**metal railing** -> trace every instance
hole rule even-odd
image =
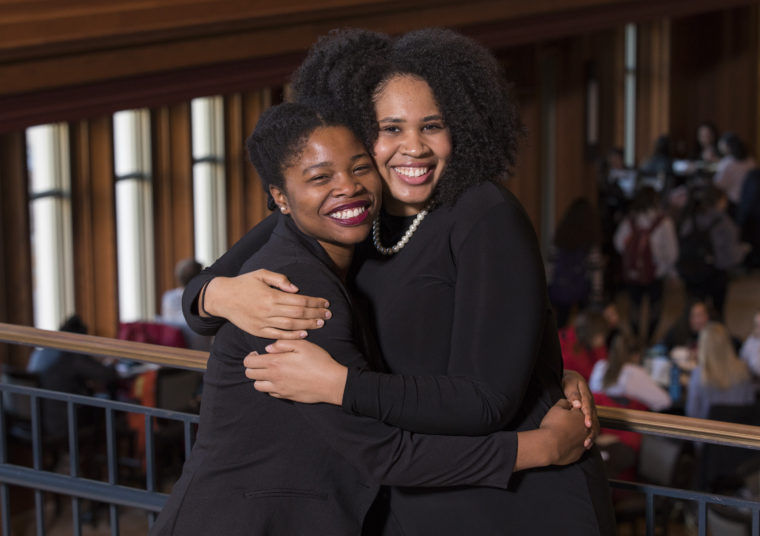
[[[5,411],[0,411],[0,501],[3,536],[10,535],[9,485],[22,486],[35,490],[35,506],[38,535],[45,535],[43,492],[50,492],[72,497],[74,534],[81,535],[81,524],[78,514],[81,499],[88,499],[109,504],[111,534],[119,535],[118,506],[134,507],[147,511],[151,524],[168,496],[156,490],[156,469],[153,453],[155,437],[153,429],[156,418],[182,422],[185,456],[189,456],[192,440],[192,428],[198,421],[197,415],[115,401],[0,383],[0,392],[30,397],[32,423],[32,468],[8,463]],[[14,344],[54,348],[88,355],[127,359],[169,367],[204,371],[208,355],[203,352],[75,334],[41,330],[29,327],[0,323],[0,341]],[[603,427],[684,440],[760,450],[760,427],[618,408],[600,406],[597,411]],[[752,536],[760,536],[760,500],[735,497],[626,481],[610,480],[614,488],[642,493],[645,497],[647,535],[655,534],[655,497],[664,497],[696,503],[696,518],[699,536],[706,536],[708,505],[720,505],[750,512]],[[145,487],[138,488],[121,485],[118,481],[115,417],[117,413],[143,414],[145,431]],[[79,405],[104,409],[106,419],[107,481],[95,481],[79,475],[79,446],[77,442],[77,411]],[[43,470],[40,418],[40,400],[52,400],[67,404],[69,469],[68,475]]]

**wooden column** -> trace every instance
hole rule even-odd
[[[33,325],[32,278],[32,269],[30,235],[28,187],[27,182],[25,136],[23,131],[0,135],[0,321],[16,324]],[[29,352],[27,347],[0,344],[0,361],[18,367],[25,367]]]
[[[225,100],[227,205],[228,239],[230,247],[252,227],[269,214],[266,204],[267,197],[263,190],[259,177],[249,160],[245,147],[245,141],[253,130],[262,112],[272,104],[272,92],[268,88],[257,91],[230,95]]]
[[[754,56],[753,66],[755,71],[754,83],[756,88],[760,89],[760,8],[753,6],[751,13],[751,18],[753,22]],[[754,148],[753,154],[760,160],[760,91],[756,91],[754,100],[755,112],[755,142],[750,146]]]
[[[638,48],[637,59],[637,111],[636,146],[637,162],[641,162],[651,155],[654,142],[660,135],[671,134],[670,116],[671,33],[671,25],[669,19],[658,19],[651,22],[639,25],[637,43]]]
[[[173,271],[178,261],[194,256],[194,221],[190,110],[189,101],[164,107],[152,111],[152,147],[155,241],[156,303],[159,308],[164,291],[177,287]]]
[[[90,329],[90,334],[109,337],[116,337],[119,319],[118,310],[117,264],[116,241],[112,122],[109,115],[81,122],[70,125],[72,164],[72,211],[73,223],[76,309]]]
[[[612,147],[624,148],[625,142],[625,81],[626,77],[625,54],[625,27],[621,26],[614,31],[612,38],[612,45],[613,55],[612,59],[611,88],[611,98],[613,102],[612,106],[614,111],[613,117],[612,134]]]
[[[714,121],[720,131],[733,131],[746,142],[749,148],[758,147],[760,116],[760,99],[758,95],[760,67],[758,45],[758,9],[756,5],[707,14],[671,20],[671,97],[670,105],[671,129],[675,139],[688,144],[690,152],[694,150],[695,129],[700,122],[706,120]]]
[[[540,156],[541,132],[541,105],[538,81],[538,60],[536,46],[530,45],[511,49],[500,57],[508,80],[514,84],[514,96],[519,104],[521,119],[525,128],[525,134],[520,144],[517,164],[514,175],[507,183],[510,189],[520,200],[538,233],[541,220],[541,204],[542,198]]]
[[[556,149],[555,222],[559,222],[566,209],[575,198],[588,195],[587,177],[585,176],[586,152],[585,135],[585,59],[582,38],[566,39],[559,50],[560,58],[557,75],[556,128]]]

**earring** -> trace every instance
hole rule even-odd
[[[286,211],[286,210],[285,206],[281,206],[279,207],[282,213],[284,214]]]

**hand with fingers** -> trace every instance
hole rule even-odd
[[[307,336],[307,330],[318,329],[330,318],[329,303],[323,299],[297,294],[298,288],[290,282],[286,276],[266,270],[262,269],[232,277],[216,277],[210,281],[202,291],[202,304],[199,310],[201,316],[217,316],[225,318],[244,331],[256,336],[273,339],[299,339]]]
[[[551,463],[555,465],[564,465],[572,463],[578,460],[585,450],[586,430],[583,413],[578,409],[573,407],[568,400],[561,399],[545,415],[540,425],[539,430],[547,432],[547,441],[551,448]]]
[[[267,354],[250,353],[244,360],[246,378],[254,380],[254,388],[277,398],[283,398],[304,403],[317,403],[322,402],[337,405],[342,404],[347,375],[347,368],[334,360],[325,350],[315,344],[302,340],[279,340],[266,347]]]
[[[593,396],[586,381],[581,374],[572,370],[565,370],[563,377],[563,389],[566,399],[571,403],[574,408],[579,408],[584,415],[585,425],[587,429],[587,435],[584,445],[586,449],[590,449],[599,434],[600,427],[595,404]]]

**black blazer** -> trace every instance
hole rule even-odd
[[[155,536],[178,535],[336,535],[361,534],[363,520],[381,485],[430,486],[476,485],[506,488],[516,456],[516,433],[504,431],[484,437],[472,437],[413,434],[369,418],[351,415],[336,406],[325,404],[300,404],[277,399],[255,391],[244,375],[243,359],[253,349],[263,353],[270,340],[250,336],[227,322],[219,330],[212,349],[205,378],[199,434],[191,456],[166,505],[150,534]],[[349,293],[335,272],[333,263],[316,241],[299,232],[289,217],[280,219],[268,243],[244,263],[241,273],[265,268],[285,274],[303,293],[329,299],[333,316],[322,329],[312,331],[308,337],[348,367],[366,367],[363,349],[355,342],[364,340],[354,316]]]

